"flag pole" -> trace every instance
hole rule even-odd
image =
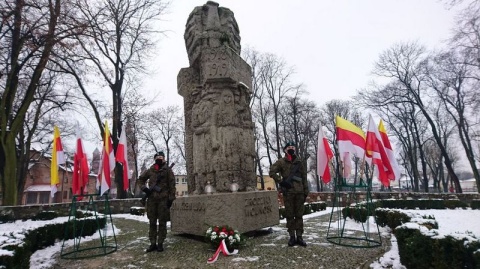
[[[65,163],[65,168],[63,172],[62,182],[61,187],[61,203],[65,202],[64,201],[63,196],[64,188],[65,176],[67,167],[67,163]]]
[[[340,160],[341,170],[342,172],[340,180],[341,180],[340,185],[343,185],[343,182],[345,178],[345,168],[343,160]]]
[[[365,156],[363,156],[363,158],[360,168],[361,169],[360,172],[360,177],[359,175],[360,181],[360,185],[362,180],[363,175],[365,172]],[[368,175],[366,175],[367,177],[368,179]]]

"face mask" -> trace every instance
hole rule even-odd
[[[163,163],[164,162],[160,159],[156,159],[155,162],[157,165],[162,165]]]
[[[293,149],[289,149],[288,148],[287,153],[292,156],[295,155],[295,150]]]

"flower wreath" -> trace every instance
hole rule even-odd
[[[224,225],[225,226],[210,226],[207,230],[205,234],[205,240],[211,243],[216,249],[220,244],[223,239],[227,247],[229,250],[237,249],[245,243],[245,239],[239,231],[232,228],[228,226]]]

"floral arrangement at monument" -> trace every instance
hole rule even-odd
[[[245,240],[239,231],[232,228],[228,226],[224,225],[225,226],[210,226],[207,230],[205,234],[205,240],[211,243],[216,249],[221,243],[224,239],[226,247],[230,250],[237,249],[243,244]]]

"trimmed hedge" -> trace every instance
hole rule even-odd
[[[65,223],[59,223],[46,225],[33,230],[28,231],[25,235],[25,238],[22,244],[18,245],[11,245],[4,248],[14,252],[13,256],[0,256],[0,267],[17,269],[29,268],[30,262],[30,256],[36,251],[52,245],[58,240],[64,241],[62,240],[72,239],[73,235],[72,233],[65,235],[65,228],[69,231],[73,231],[73,220]],[[87,219],[77,220],[77,227],[83,226],[83,236],[89,236],[94,234],[97,230],[97,228],[104,228],[106,224],[106,218],[98,218],[98,225],[101,227],[97,227],[97,221],[94,219]],[[78,229],[76,236],[80,236],[80,232]]]
[[[471,205],[470,205],[472,209],[480,209],[480,200],[472,200],[471,203]]]
[[[410,221],[410,217],[406,214],[399,211],[381,208],[377,208],[375,212],[376,216],[376,223],[382,227],[388,226],[389,227],[393,230],[397,227],[401,225]]]
[[[131,207],[130,210],[130,214],[133,215],[143,216],[145,213],[145,207]]]
[[[57,217],[58,217],[58,213],[53,211],[44,211],[40,212],[31,219],[35,221],[39,220],[43,220],[43,221],[47,220],[51,220]]]
[[[370,215],[366,208],[362,207],[346,207],[342,209],[342,214],[344,219],[346,219],[348,217],[355,220],[357,222],[364,222],[368,219],[368,215]]]
[[[302,215],[307,215],[312,213],[314,212],[326,210],[326,206],[327,207],[325,202],[315,202],[313,203],[305,204],[304,214]],[[285,217],[285,209],[284,207],[280,207],[279,210],[279,219],[284,219]]]
[[[377,200],[378,207],[387,208],[410,209],[445,209],[450,208],[448,209],[461,208],[467,208],[469,205],[459,200],[452,200],[430,199],[427,200]]]
[[[9,214],[3,214],[5,215],[0,215],[0,224],[9,222],[13,222],[15,221],[15,217],[14,219],[13,215]]]
[[[480,268],[480,241],[466,243],[469,239],[465,238],[459,240],[451,236],[447,236],[443,238],[433,238],[423,234],[420,230],[407,228],[406,226],[401,226],[394,230],[397,240],[401,263],[408,268],[416,268],[420,269],[435,268]]]

